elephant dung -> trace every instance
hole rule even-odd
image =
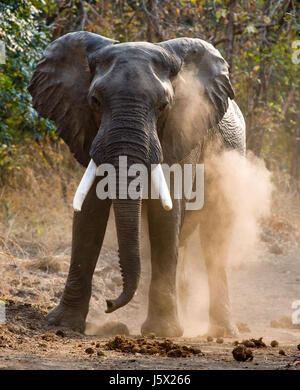
[[[240,361],[252,361],[253,359],[253,355],[252,351],[243,345],[240,345],[233,349],[232,353],[235,360]]]
[[[183,358],[197,355],[203,355],[200,349],[189,346],[174,343],[170,340],[167,339],[162,341],[151,339],[150,340],[144,337],[134,339],[123,336],[118,335],[113,339],[106,344],[106,348],[110,350],[114,350],[118,352],[133,353],[137,353],[149,355],[157,355],[165,357],[176,357],[174,358],[183,357]]]

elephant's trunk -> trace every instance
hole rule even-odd
[[[119,165],[119,157],[126,156],[128,163],[127,169],[134,164],[142,164],[150,170],[151,164],[159,164],[162,159],[162,151],[156,131],[155,115],[146,103],[139,98],[119,93],[117,97],[109,97],[107,105],[110,108],[106,118],[104,115],[99,131],[95,138],[91,147],[90,154],[97,166],[106,163],[112,164],[116,170],[116,182],[123,186],[117,189],[116,197],[113,202],[119,249],[120,264],[123,280],[123,290],[119,297],[113,300],[107,300],[107,314],[127,304],[135,294],[138,284],[140,273],[140,250],[139,246],[141,217],[141,199],[132,199],[128,193],[129,184],[130,180],[126,172],[126,184],[123,180],[123,174]],[[153,171],[156,182],[155,187],[162,196],[164,206],[169,210],[172,206],[171,201],[165,190],[166,186],[164,180],[161,180],[161,167]]]
[[[140,246],[139,242],[140,238],[141,210],[141,198],[137,199],[130,199],[128,196],[127,199],[120,199],[120,186],[119,188],[117,198],[113,200],[113,204],[115,217],[119,250],[119,260],[123,282],[123,290],[119,297],[113,300],[107,300],[107,308],[106,312],[109,313],[127,304],[132,298],[137,290],[140,274]],[[119,173],[117,168],[117,180],[120,180]]]

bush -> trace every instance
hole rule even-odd
[[[42,119],[31,106],[31,97],[27,90],[27,87],[37,60],[40,58],[45,47],[49,44],[50,38],[50,33],[49,28],[43,22],[41,16],[41,9],[39,11],[36,7],[41,7],[43,1],[22,1],[8,1],[0,4],[0,15],[1,19],[0,34],[0,40],[5,44],[6,60],[4,64],[0,65],[0,163],[0,176],[3,176],[3,170],[9,168],[10,164],[8,163],[14,154],[15,144],[22,143],[24,137],[30,137],[40,141],[45,134],[49,134],[54,137],[55,125],[50,121]]]

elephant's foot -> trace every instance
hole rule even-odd
[[[141,331],[142,335],[146,335],[153,334],[156,336],[161,337],[179,337],[183,335],[183,329],[180,324],[178,320],[174,319],[166,318],[167,319],[162,318],[159,318],[155,319],[147,319],[142,326]]]
[[[211,322],[208,330],[208,335],[214,337],[238,337],[239,335],[239,331],[236,325],[231,321],[227,321],[226,324],[217,324],[213,322]]]
[[[54,325],[58,326],[67,327],[75,331],[83,333],[85,329],[85,316],[82,311],[77,308],[70,307],[60,303],[59,305],[47,314],[46,318],[49,324],[50,325]]]

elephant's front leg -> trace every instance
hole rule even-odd
[[[65,326],[83,332],[85,328],[85,322],[88,311],[91,294],[92,277],[102,245],[105,233],[111,202],[109,199],[105,200],[99,200],[96,195],[96,187],[97,181],[95,181],[84,202],[81,212],[75,212],[73,218],[72,249],[70,269],[64,291],[59,305],[47,315],[47,319],[50,324]]]
[[[163,209],[159,200],[149,200],[148,205],[148,214],[149,232],[151,247],[151,254],[152,274],[149,293],[148,314],[147,318],[142,327],[142,333],[145,334],[153,333],[158,336],[167,337],[178,337],[183,334],[183,330],[179,323],[177,307],[176,286],[176,273],[178,253],[179,235],[181,224],[181,204],[178,200],[173,201],[173,208],[170,212]]]

